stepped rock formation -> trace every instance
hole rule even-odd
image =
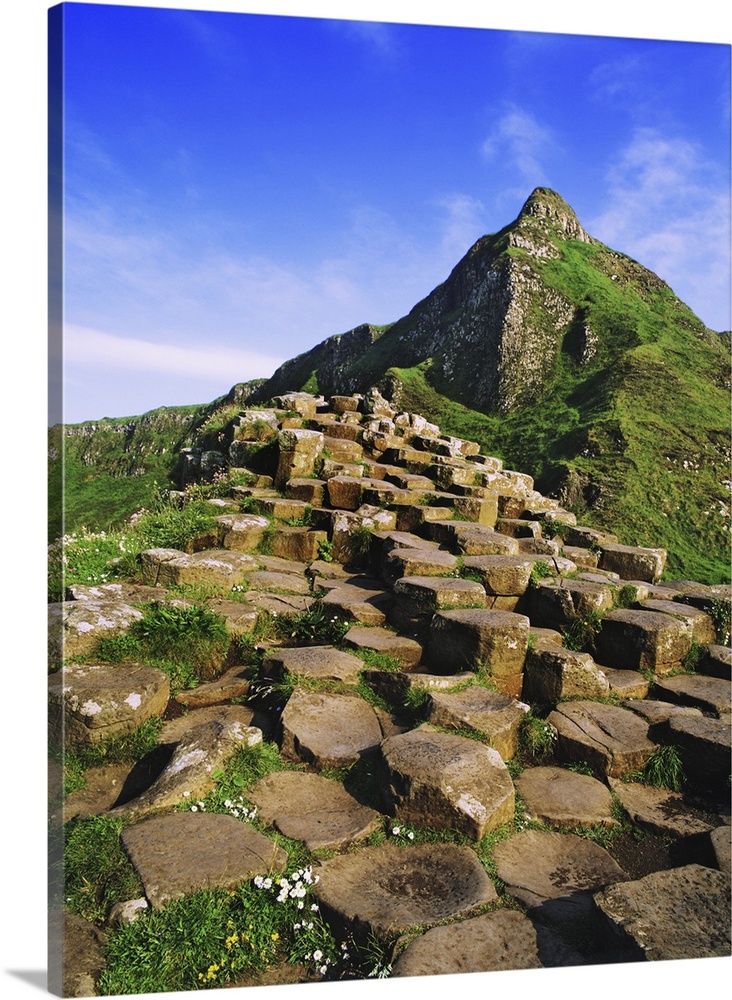
[[[66,885],[52,887],[52,928],[65,927],[67,995],[101,994],[105,983],[119,984],[115,944],[131,928],[154,927],[167,959],[168,989],[283,982],[343,978],[512,969],[730,955],[730,586],[662,579],[667,553],[592,530],[498,458],[370,392],[329,398],[299,392],[269,401],[263,440],[248,445],[257,410],[240,409],[235,421],[242,458],[267,452],[271,474],[247,467],[171,495],[171,509],[205,499],[215,524],[192,532],[184,550],[152,545],[133,564],[110,564],[114,583],[71,587],[51,610],[49,698],[52,748],[71,754],[94,749],[98,766],[85,768],[86,786],[64,798],[52,780],[51,843],[70,841],[89,822],[110,822],[126,881],[103,880],[71,854]],[[169,940],[155,919],[207,891],[221,901],[270,890],[292,901],[293,923],[266,934],[270,969],[256,973],[232,960],[244,925],[224,925],[196,968],[176,957],[189,916],[181,915]],[[187,649],[153,665],[135,642],[160,609],[213,611],[231,641],[200,663],[193,681],[176,673]],[[104,763],[105,732],[132,737],[149,718],[165,718],[156,747],[134,763]],[[306,955],[298,940],[304,918],[317,911],[324,935]],[[111,649],[135,650],[135,661],[102,656]],[[621,546],[624,558],[604,570],[603,559]],[[260,912],[263,925],[276,904],[272,895]],[[233,529],[240,518],[254,522],[255,531]],[[244,753],[251,770],[230,772]],[[141,670],[156,674],[156,684],[141,684]],[[217,793],[227,779],[238,796]],[[384,953],[373,967],[374,941]],[[85,953],[74,941],[95,941]]]
[[[252,449],[276,438],[270,401],[303,391],[333,397],[336,413],[354,393],[369,397],[369,413],[378,416],[384,400],[398,411],[420,414],[421,430],[436,423],[452,437],[477,441],[483,453],[499,455],[507,465],[529,471],[542,492],[578,512],[592,528],[621,532],[626,545],[667,548],[674,575],[714,583],[729,579],[730,335],[710,331],[655,273],[587,234],[570,206],[554,191],[537,187],[514,220],[497,233],[480,237],[441,284],[400,319],[384,328],[365,324],[326,340],[282,365],[269,379],[235,385],[227,395],[206,406],[154,411],[139,418],[100,421],[64,429],[52,428],[51,495],[60,497],[62,473],[59,456],[66,453],[66,531],[76,523],[106,527],[113,513],[127,515],[143,502],[155,480],[175,481],[180,486],[250,462]],[[340,427],[336,460],[349,464],[349,429]],[[104,509],[95,480],[118,498],[118,510]],[[290,444],[308,468],[307,441],[294,438]]]

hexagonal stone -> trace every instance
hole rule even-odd
[[[334,680],[349,684],[358,684],[360,672],[364,669],[363,661],[352,654],[338,650],[329,644],[323,646],[293,647],[270,650],[265,657],[263,665],[268,674],[300,675],[306,677],[323,680]]]
[[[657,698],[670,701],[676,704],[699,708],[702,712],[711,713],[719,717],[728,716],[732,710],[731,699],[732,688],[729,680],[693,674],[681,674],[656,681],[654,692]]]
[[[728,875],[716,870],[693,864],[655,873],[638,880],[612,886],[594,895],[595,903],[606,919],[613,933],[632,942],[646,961],[730,956],[730,880]]]
[[[543,966],[539,954],[536,929],[529,919],[517,911],[504,909],[447,925],[433,928],[411,942],[394,964],[390,978],[417,976],[539,968]]]
[[[182,812],[152,817],[128,827],[122,832],[122,842],[144,886],[146,896],[154,909],[161,909],[167,902],[199,890],[215,888],[234,888],[257,874],[266,875],[286,865],[287,855],[283,850],[251,827],[229,815]]]
[[[390,585],[396,582],[399,578],[407,576],[443,576],[453,573],[457,566],[457,557],[450,553],[438,548],[397,548],[392,548],[385,556],[382,563],[381,575],[385,582]]]
[[[469,847],[446,844],[429,844],[405,847],[383,844],[339,856],[324,862],[316,869],[319,879],[313,890],[328,921],[344,934],[352,933],[359,939],[366,939],[370,932],[381,938],[398,935],[415,926],[428,928],[444,920],[468,914],[475,908],[498,899],[496,890],[474,852]]]
[[[209,549],[191,554],[184,554],[160,562],[157,571],[157,585],[169,587],[182,584],[199,583],[207,583],[231,588],[245,582],[248,573],[258,568],[256,560],[246,553],[224,549],[216,550]]]
[[[606,697],[610,690],[609,682],[602,668],[597,665],[590,654],[571,650],[553,644],[541,642],[527,651],[524,672],[522,695],[527,701],[546,705],[555,703],[562,698],[576,697],[591,698]]]
[[[309,850],[326,849],[340,850],[351,843],[362,840],[380,825],[380,816],[375,810],[361,804],[348,793],[341,783],[314,774],[290,771],[273,772],[259,781],[248,793],[248,799],[257,807],[260,820],[273,826],[286,837],[303,841]]]
[[[259,611],[249,603],[221,598],[213,598],[205,602],[206,607],[221,617],[225,619],[227,630],[235,637],[244,635],[253,631],[259,619]]]
[[[160,670],[137,663],[111,664],[69,664],[49,677],[49,729],[61,740],[70,743],[96,743],[106,738],[132,732],[152,717],[162,715],[169,699],[170,685],[168,676]]]
[[[393,599],[391,594],[383,589],[377,581],[352,577],[343,581],[339,580],[319,600],[325,612],[331,614],[340,620],[357,622],[369,626],[382,626],[386,621],[388,612],[392,605]]]
[[[320,545],[328,541],[328,531],[297,526],[278,525],[277,530],[270,540],[269,549],[271,555],[285,559],[301,562],[310,563],[317,559]]]
[[[641,770],[651,753],[656,749],[656,745],[648,738],[648,723],[631,711],[599,702],[587,701],[562,702],[548,717],[547,721],[554,726],[558,734],[556,752],[557,758],[564,761],[585,761],[597,772],[609,777],[619,776],[630,771]]]
[[[426,657],[433,669],[448,673],[460,670],[472,670],[491,677],[502,692],[514,695],[520,694],[522,673],[528,645],[530,621],[526,616],[511,612],[492,609],[460,609],[438,612],[433,618],[430,625]]]
[[[529,613],[533,622],[541,626],[559,629],[576,619],[582,617],[588,613],[603,613],[613,607],[613,590],[609,585],[583,580],[569,580],[563,579],[558,582],[545,580],[529,591]]]
[[[463,561],[463,573],[469,572],[480,576],[480,581],[489,596],[521,596],[527,591],[534,562],[521,556],[501,555],[484,555],[482,556],[468,556]]]
[[[459,521],[434,522],[429,527],[429,537],[439,542],[447,544],[468,556],[493,555],[519,555],[519,547],[516,539],[498,532],[487,526]]]
[[[635,824],[661,836],[685,837],[710,832],[713,827],[712,823],[701,820],[686,805],[681,795],[659,788],[637,782],[625,782],[617,779],[609,778],[610,787],[631,819]]]
[[[293,594],[310,595],[311,591],[308,581],[304,576],[288,573],[269,570],[263,570],[250,573],[248,579],[249,586],[255,590],[282,592]]]
[[[313,764],[319,768],[335,768],[352,764],[363,754],[374,749],[381,741],[381,729],[373,709],[360,696],[322,693],[296,687],[282,713],[282,752],[287,757]]]
[[[571,834],[530,830],[515,835],[497,844],[494,851],[494,860],[499,878],[505,883],[507,893],[523,904],[529,912],[550,922],[583,919],[590,915],[593,908],[592,893],[612,883],[626,882],[627,876],[607,851],[587,839]]]
[[[456,692],[431,692],[428,707],[428,719],[434,725],[455,729],[468,728],[484,735],[490,746],[497,750],[504,760],[512,759],[517,752],[519,727],[529,706],[510,697],[490,691],[481,685],[476,684]]]
[[[728,680],[732,679],[732,648],[714,643],[708,644],[697,666],[697,672],[709,676],[723,678]]]
[[[618,822],[612,817],[612,796],[606,785],[591,776],[577,773],[563,768],[550,766],[526,768],[517,778],[516,787],[525,804],[527,815],[530,819],[556,826],[596,825],[617,826]]]
[[[109,600],[84,600],[58,603],[49,605],[49,657],[51,665],[58,665],[63,659],[91,654],[101,640],[125,634],[134,622],[142,618],[142,612],[126,603],[113,599]]]
[[[728,718],[721,719],[709,718],[699,714],[691,714],[694,709],[681,709],[658,728],[658,740],[680,748],[684,770],[689,780],[716,794],[722,794],[728,802],[732,735]]]
[[[477,840],[493,829],[511,820],[514,814],[515,795],[513,783],[503,760],[497,751],[471,739],[437,731],[427,724],[416,729],[384,740],[380,749],[388,785],[388,793],[398,819],[438,829],[456,829]]]
[[[256,548],[260,543],[269,524],[268,517],[252,514],[234,514],[232,515],[224,515],[216,519],[219,529],[220,546],[226,549],[247,552]]]
[[[666,550],[659,548],[647,548],[607,543],[603,542],[600,557],[600,567],[617,573],[623,579],[631,580],[635,579],[652,583],[658,583],[663,573],[667,556]]]
[[[231,712],[199,725],[193,724],[177,745],[170,761],[150,787],[140,795],[115,809],[114,813],[138,819],[166,808],[172,808],[185,801],[187,796],[194,801],[207,795],[216,785],[216,780],[213,776],[240,747],[250,747],[262,742],[262,730],[247,724],[247,709],[242,709],[243,720]]]
[[[691,636],[684,624],[668,615],[655,611],[618,609],[604,615],[601,629],[596,639],[597,659],[608,666],[623,669],[649,670],[658,675],[664,675],[680,667],[682,661],[691,648]]]
[[[420,662],[423,650],[422,645],[413,639],[403,636],[384,628],[378,627],[352,626],[343,638],[343,644],[348,647],[359,650],[370,650],[392,657],[404,667],[414,667]]]
[[[650,681],[639,671],[619,670],[603,666],[602,671],[609,684],[611,693],[625,699],[642,699],[646,697],[650,689]]]
[[[716,638],[716,630],[711,616],[697,608],[671,600],[648,599],[641,602],[640,607],[644,609],[669,614],[686,624],[691,633],[693,641],[702,644],[714,643]]]

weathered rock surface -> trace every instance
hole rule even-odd
[[[516,781],[516,788],[524,802],[528,818],[555,826],[592,825],[617,826],[618,822],[612,815],[612,796],[606,785],[593,777],[573,772],[566,769],[552,766],[525,768]]]
[[[159,909],[171,900],[199,890],[217,887],[234,888],[257,874],[265,875],[284,867],[288,858],[284,851],[250,826],[230,816],[217,814],[183,812],[151,817],[124,828],[122,842],[143,884],[146,897],[154,909]]]
[[[583,919],[592,912],[592,893],[605,886],[627,880],[627,876],[605,849],[577,835],[529,830],[515,835],[497,844],[493,855],[499,878],[505,883],[507,892],[525,906],[529,912],[551,922]]]
[[[685,804],[681,795],[669,791],[665,789],[634,782],[624,782],[610,777],[609,782],[610,787],[633,822],[640,826],[662,836],[669,835],[679,838],[712,831],[712,823],[701,820]]]
[[[126,603],[113,599],[109,600],[81,600],[49,605],[49,661],[52,667],[60,665],[63,659],[88,655],[93,652],[101,640],[125,634],[134,622],[142,618],[142,612]]]
[[[56,738],[73,743],[94,743],[108,737],[130,732],[138,728],[150,718],[163,713],[169,697],[170,685],[168,676],[160,670],[138,663],[108,664],[102,663],[76,664],[68,664],[49,677],[49,727]]]
[[[410,731],[384,740],[380,747],[388,788],[387,794],[397,817],[404,822],[442,829],[456,829],[477,840],[513,817],[515,805],[514,787],[503,760],[497,751],[471,739],[437,731],[427,724]]]
[[[614,932],[631,940],[642,958],[649,960],[730,956],[730,878],[724,873],[697,865],[689,865],[651,874],[639,880],[612,886],[594,895],[595,901]]]
[[[415,640],[398,634],[387,629],[379,627],[352,626],[344,637],[343,644],[347,647],[359,650],[369,650],[392,657],[405,668],[416,667],[421,661],[423,650],[422,645]]]
[[[517,752],[519,728],[529,706],[510,697],[493,692],[477,683],[459,691],[453,692],[432,691],[428,705],[428,718],[433,725],[451,729],[469,728],[484,735],[487,743],[497,751],[504,760],[512,759]]]
[[[354,842],[362,840],[378,827],[381,818],[375,810],[361,804],[347,792],[341,783],[310,773],[282,771],[271,774],[258,782],[248,794],[248,798],[258,809],[260,820],[273,826],[286,837],[303,841],[309,850],[326,849],[339,850]]]
[[[610,691],[610,685],[606,675],[589,654],[575,651],[551,644],[540,642],[526,653],[523,692],[523,697],[533,703],[550,704],[569,697],[595,698],[606,697]]]
[[[732,709],[730,681],[720,678],[689,674],[687,675],[678,675],[657,681],[654,691],[656,697],[669,700],[674,703],[698,708],[705,713],[711,713],[719,717],[729,716]]]
[[[429,844],[406,847],[384,844],[377,847],[367,847],[355,853],[342,855],[322,863],[317,870],[320,879],[314,890],[323,910],[337,928],[352,933],[360,940],[366,940],[369,931],[382,937],[399,934],[415,926],[430,927],[444,920],[469,914],[478,906],[495,901],[497,896],[494,886],[473,851],[466,847],[446,844]]]
[[[516,969],[540,968],[544,964],[540,961],[536,929],[527,917],[514,910],[500,910],[491,913],[432,929],[413,941],[399,957],[393,967],[392,978],[471,972],[502,971]]]
[[[453,673],[470,669],[484,677],[490,677],[502,693],[518,696],[522,692],[522,674],[529,639],[530,621],[525,615],[491,609],[467,608],[439,612],[431,619],[426,657],[433,669],[441,673]]]
[[[264,670],[270,675],[289,675],[300,676],[323,681],[331,680],[353,685],[358,683],[360,671],[365,667],[363,661],[355,655],[339,650],[329,645],[304,647],[294,647],[270,650],[265,657],[263,663]]]
[[[128,818],[139,819],[156,812],[175,807],[188,798],[193,802],[204,797],[216,786],[214,775],[239,747],[256,745],[262,741],[262,732],[257,728],[244,725],[237,718],[224,720],[216,719],[190,729],[178,745],[169,763],[153,784],[139,796],[128,803],[117,808],[113,811]]]
[[[381,740],[381,730],[373,709],[358,695],[329,694],[295,688],[282,714],[282,752],[289,758],[312,764],[319,768],[335,768],[352,764],[363,754],[375,749]]]
[[[680,668],[691,647],[691,636],[684,623],[660,612],[644,610],[620,610],[609,611],[603,618],[602,626],[596,640],[599,661],[609,666],[624,669],[648,670],[657,675],[664,675]]]
[[[609,777],[619,776],[629,771],[640,770],[656,746],[648,737],[648,725],[640,717],[629,711],[612,705],[587,700],[562,703],[547,717],[547,721],[557,729],[557,757],[565,762],[584,760],[599,773]]]

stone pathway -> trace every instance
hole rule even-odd
[[[138,577],[100,587],[73,587],[65,603],[50,608],[49,651],[52,664],[78,657],[49,675],[50,735],[72,747],[94,746],[165,715],[157,751],[141,764],[100,766],[87,771],[87,788],[69,795],[53,822],[91,815],[123,818],[122,844],[144,887],[143,900],[116,900],[106,920],[94,927],[66,914],[68,995],[89,995],[104,963],[104,943],[115,928],[201,888],[229,888],[289,870],[280,835],[309,851],[318,880],[313,890],[332,931],[363,943],[375,936],[390,950],[393,977],[714,955],[730,953],[729,879],[730,649],[718,643],[712,613],[730,601],[730,589],[680,581],[659,584],[665,552],[622,545],[615,536],[576,524],[576,517],[533,489],[533,480],[412,414],[396,414],[380,396],[323,399],[295,393],[280,410],[242,412],[229,460],[242,456],[252,422],[264,420],[279,448],[276,474],[233,491],[210,536],[201,537],[190,552],[154,547],[142,554]],[[192,689],[171,691],[168,675],[146,663],[106,663],[94,654],[100,637],[124,637],[150,601],[189,605],[169,589],[185,583],[219,589],[204,601],[258,657],[259,670],[229,657]],[[246,787],[238,816],[198,809],[240,748],[276,743],[283,766]],[[612,838],[624,821],[664,845],[650,874],[632,879]],[[645,769],[667,748],[677,749],[687,780],[678,793],[642,780]],[[580,649],[568,648],[575,623],[591,613],[599,616],[600,628]],[[304,612],[340,629],[341,639],[297,632]],[[623,583],[635,586],[637,601],[631,608],[614,606]],[[238,510],[251,497],[262,502],[257,515]],[[699,652],[695,673],[684,668],[693,645]],[[542,738],[543,753],[529,751],[531,732]],[[553,520],[565,522],[564,542],[549,528]],[[295,982],[311,976],[301,964],[293,965]]]

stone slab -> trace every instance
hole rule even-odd
[[[382,938],[396,935],[416,926],[428,928],[446,919],[469,914],[477,907],[497,900],[496,890],[474,852],[468,847],[449,844],[429,844],[400,847],[387,843],[338,856],[321,864],[315,872],[320,878],[313,891],[327,920],[339,930],[365,940],[370,932]]]
[[[266,875],[285,866],[288,857],[284,851],[251,827],[229,815],[182,812],[152,817],[127,827],[122,834],[122,842],[144,886],[145,894],[153,909],[161,909],[167,902],[199,890],[215,888],[234,888],[257,874]]]
[[[540,961],[536,929],[528,918],[515,910],[500,910],[452,924],[433,928],[413,941],[399,957],[392,968],[391,978],[540,968],[544,964]]]
[[[355,842],[361,841],[380,825],[380,816],[375,810],[361,804],[349,794],[341,783],[314,774],[291,771],[275,772],[260,780],[249,792],[247,797],[257,807],[260,820],[273,826],[286,837],[304,842],[308,850],[328,849],[339,850]]]
[[[730,934],[730,880],[728,875],[716,870],[693,864],[652,874],[638,880],[608,887],[595,895],[595,902],[613,931],[634,943],[641,957],[649,961],[729,956],[731,951]]]
[[[548,717],[547,721],[554,726],[558,733],[555,754],[558,760],[566,762],[584,761],[605,777],[616,777],[631,771],[641,770],[651,753],[657,748],[648,736],[648,724],[639,716],[629,710],[599,702],[581,700],[561,703]]]
[[[373,709],[358,695],[331,694],[306,690],[296,687],[282,713],[282,752],[288,758],[312,764],[318,768],[335,768],[353,764],[363,754],[374,750],[381,741],[381,729]]]
[[[591,776],[552,766],[527,768],[520,774],[516,782],[517,790],[523,800],[528,818],[554,826],[598,825],[617,826],[619,822],[612,816],[612,796],[606,785]]]

